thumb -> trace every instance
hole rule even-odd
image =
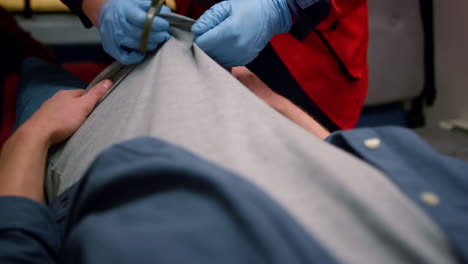
[[[208,10],[196,21],[192,27],[192,32],[197,36],[203,34],[219,25],[222,22],[231,15],[232,7],[230,1],[223,1],[213,6]]]
[[[105,94],[109,91],[113,84],[112,80],[107,79],[100,82],[94,86],[85,94],[79,99],[82,100],[86,107],[85,107],[88,111],[86,112],[91,112],[94,107]]]

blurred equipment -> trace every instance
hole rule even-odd
[[[34,12],[69,12],[69,9],[59,0],[0,0],[0,6],[11,12],[26,12],[31,14]],[[172,11],[176,11],[177,7],[175,0],[166,0],[166,4]]]
[[[166,4],[173,12],[177,10],[177,8],[176,1],[174,0],[166,0],[166,2],[165,0]]]
[[[0,5],[8,11],[18,13],[23,13],[27,17],[31,17],[32,13],[41,12],[69,12],[68,8],[59,0],[0,0]]]
[[[425,84],[425,37],[419,0],[396,0],[392,1],[382,0],[369,0],[369,35],[370,39],[369,44],[368,58],[369,64],[369,86],[368,95],[366,101],[366,106],[371,107],[393,104],[400,104],[401,109],[403,104],[410,105],[411,101],[419,97],[423,92]]]

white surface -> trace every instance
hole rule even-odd
[[[43,43],[50,45],[84,44],[96,44],[100,43],[100,39],[98,31],[94,28],[86,29],[82,24],[78,17],[70,14],[43,14],[41,15],[35,15],[30,19],[26,19],[21,16],[17,16],[16,18],[21,27],[25,30],[31,33],[33,37]]]
[[[454,120],[441,121],[439,124],[439,126],[443,129],[448,130],[459,129],[464,130],[468,132],[468,121],[467,121],[460,119],[452,119]]]

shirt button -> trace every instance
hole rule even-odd
[[[378,138],[369,138],[364,141],[364,145],[369,149],[376,149],[380,147],[381,143],[380,139]]]
[[[427,205],[432,206],[434,207],[439,205],[440,203],[440,198],[435,194],[431,192],[422,192],[420,197],[422,201],[423,202]]]

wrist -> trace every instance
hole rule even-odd
[[[18,142],[23,142],[26,144],[30,144],[38,146],[38,147],[47,149],[51,147],[52,144],[51,139],[51,133],[47,132],[48,131],[44,127],[36,126],[30,122],[26,122],[17,129],[12,137],[15,137]]]
[[[13,135],[7,141],[2,148],[0,156],[0,196],[10,196],[25,197],[43,203],[44,201],[44,174],[47,155],[50,145],[47,137],[35,130],[31,130],[28,124],[25,123],[17,129]]]
[[[98,28],[99,24],[99,16],[102,9],[108,0],[83,0],[82,3],[82,9],[85,14],[96,28]]]

